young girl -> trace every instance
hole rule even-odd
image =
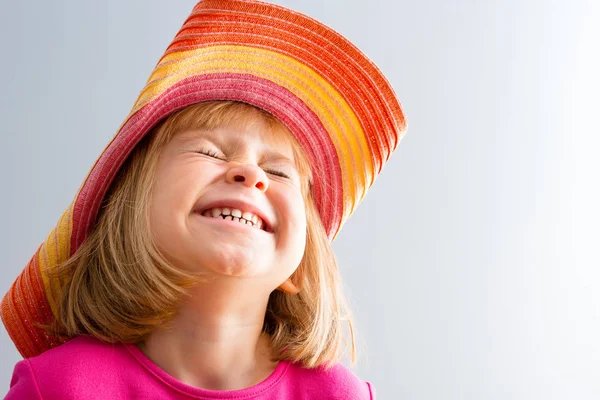
[[[16,364],[7,399],[374,399],[374,389],[339,362],[347,349],[354,361],[352,326],[341,288],[339,272],[330,244],[362,198],[406,130],[403,113],[391,87],[376,66],[341,35],[307,16],[265,2],[233,0],[200,0],[158,64],[124,124],[96,162],[70,206],[2,300],[2,321],[24,359]],[[344,340],[345,321],[349,327],[350,340]]]

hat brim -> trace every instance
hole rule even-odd
[[[362,199],[406,131],[406,122],[399,102],[390,84],[373,62],[339,33],[310,17],[283,7],[257,1],[229,0],[203,0],[198,3],[157,65],[125,121],[93,166],[74,199],[44,243],[40,247],[3,299],[1,311],[4,325],[23,358],[32,357],[62,343],[35,326],[34,322],[49,322],[54,316],[62,285],[47,278],[47,271],[68,259],[83,242],[94,225],[101,202],[118,170],[136,145],[161,120],[176,111],[198,102],[214,100],[231,100],[242,101],[266,110],[285,124],[305,150],[313,169],[313,195],[325,229],[331,241]]]

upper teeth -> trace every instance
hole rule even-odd
[[[241,210],[233,208],[228,208],[216,208],[205,210],[202,214],[203,216],[216,218],[220,217],[224,219],[228,219],[255,227],[262,230],[265,225],[261,218],[254,214],[250,212],[242,212]]]

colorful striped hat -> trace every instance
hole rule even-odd
[[[195,7],[155,68],[127,118],[94,165],[68,208],[4,297],[1,306],[2,321],[23,358],[33,357],[63,342],[34,326],[34,321],[47,323],[53,319],[62,285],[48,279],[47,272],[69,258],[83,242],[93,226],[102,200],[118,170],[137,143],[160,121],[175,111],[198,102],[213,100],[234,100],[251,104],[267,111],[283,122],[297,138],[310,158],[314,174],[313,193],[325,229],[331,241],[362,199],[406,131],[406,123],[401,107],[390,84],[376,66],[357,48],[337,32],[310,17],[283,7],[252,0],[202,0]]]

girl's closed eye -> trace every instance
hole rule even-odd
[[[222,160],[222,158],[220,158],[217,152],[213,150],[199,150],[195,152],[211,157]]]
[[[265,173],[266,172],[273,175],[279,176],[284,178],[289,179],[291,178],[290,175],[289,175],[284,172],[276,170],[270,169],[265,169]]]

